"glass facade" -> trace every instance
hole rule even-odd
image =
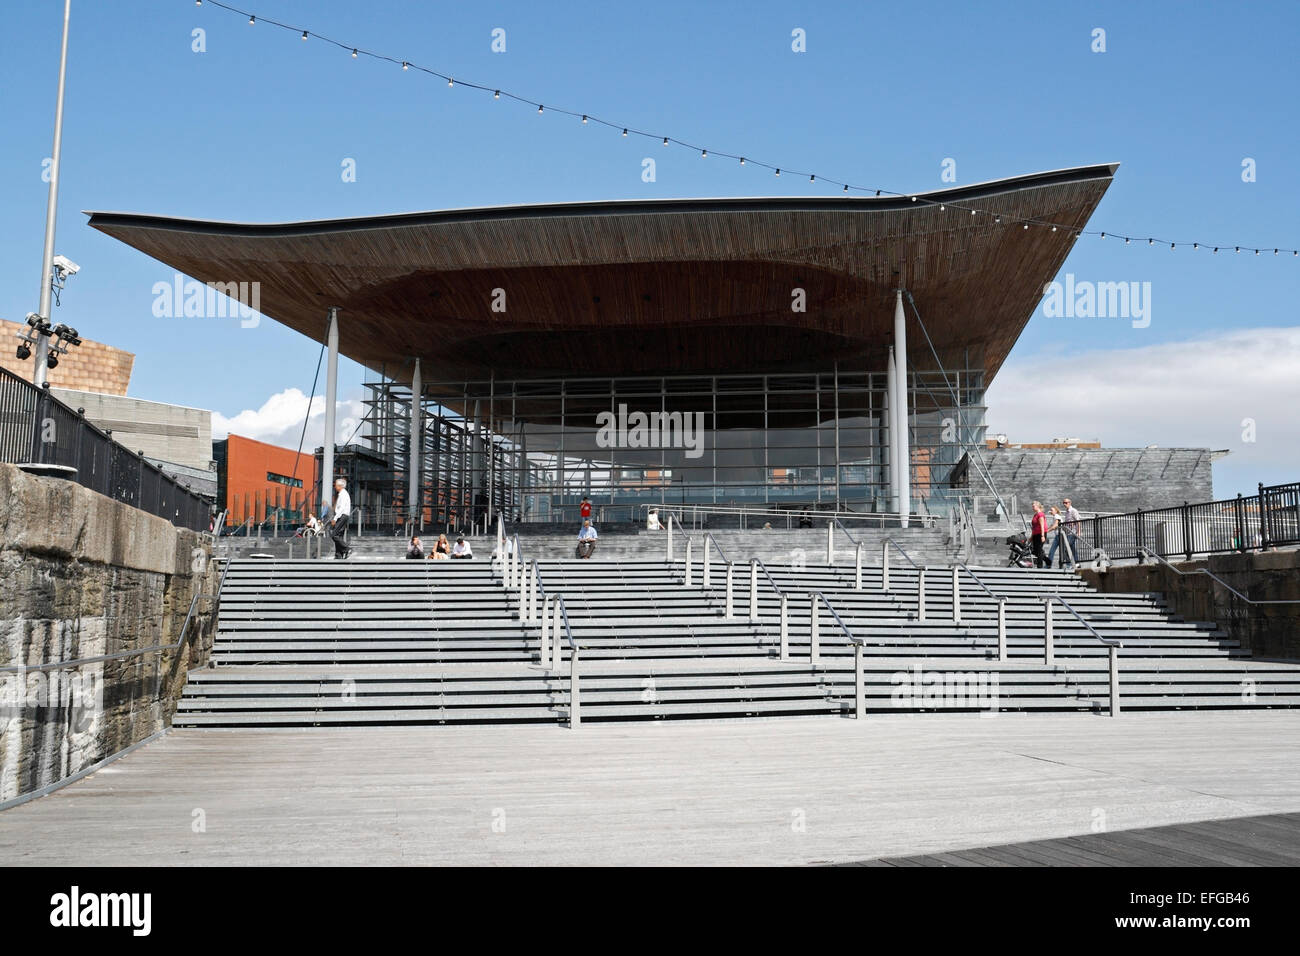
[[[424,398],[420,514],[430,522],[481,520],[499,512],[521,520],[573,519],[584,494],[598,507],[626,506],[628,518],[643,504],[810,505],[869,512],[889,512],[886,373],[838,367],[819,373],[621,378],[584,378],[426,383]],[[962,483],[966,451],[985,440],[984,371],[969,355],[959,369],[908,372],[912,510],[945,511],[948,490]],[[392,464],[391,504],[395,514],[408,514],[410,385],[383,380],[368,383],[370,412],[368,443]]]

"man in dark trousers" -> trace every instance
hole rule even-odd
[[[348,558],[352,550],[347,543],[347,535],[350,524],[351,504],[349,495],[346,489],[346,480],[342,478],[337,478],[334,483],[335,492],[330,527],[330,534],[335,546],[335,559],[340,560]]]

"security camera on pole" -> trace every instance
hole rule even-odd
[[[28,343],[35,345],[35,365],[33,380],[37,388],[46,384],[47,369],[58,365],[57,353],[67,350],[57,347],[53,355],[50,351],[50,338],[54,331],[50,327],[51,299],[55,286],[60,290],[65,279],[80,270],[75,264],[61,256],[56,260],[54,250],[61,152],[61,142],[71,0],[65,0],[65,5],[52,157],[46,221],[39,311],[34,323],[28,315],[28,323],[33,330],[20,348],[20,353],[28,347]]]

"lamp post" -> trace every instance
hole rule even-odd
[[[61,154],[61,140],[66,73],[71,0],[65,0],[65,4],[52,155],[51,174],[48,197],[43,256],[39,312],[39,319],[48,326],[51,313],[52,277]],[[35,346],[35,365],[33,377],[34,384],[39,388],[46,383],[49,346],[49,334],[37,334]]]

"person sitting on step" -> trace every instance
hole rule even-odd
[[[406,553],[406,559],[424,559],[424,554],[421,541],[418,536],[413,536],[410,541],[410,544]]]
[[[458,536],[457,541],[452,550],[451,555],[451,559],[473,559],[472,549],[463,536]]]
[[[585,520],[579,533],[575,556],[580,559],[589,559],[596,548],[598,533],[589,520]]]
[[[434,548],[429,555],[429,559],[434,560],[446,560],[450,559],[451,553],[451,547],[445,534],[440,534]]]

